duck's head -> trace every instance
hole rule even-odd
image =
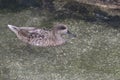
[[[58,33],[59,34],[64,35],[62,34],[67,34],[71,37],[76,37],[76,35],[71,33],[68,29],[67,25],[61,24],[56,24],[54,27],[54,31]]]

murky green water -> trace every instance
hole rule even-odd
[[[61,20],[50,20],[47,14],[36,14],[30,10],[23,10],[23,11],[15,13],[0,13],[0,80],[119,80],[120,78],[120,34],[119,29],[115,29],[110,26],[108,26],[103,23],[104,24],[91,23],[80,20],[67,19]],[[67,25],[68,25],[70,30],[77,35],[77,38],[70,40],[69,41],[69,42],[64,45],[56,47],[49,47],[45,48],[30,46],[32,47],[28,47],[23,43],[16,38],[15,34],[8,29],[7,24],[10,24],[18,26],[35,26],[40,28],[44,28],[51,27],[52,24],[57,22],[61,22]]]

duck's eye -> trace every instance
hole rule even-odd
[[[65,26],[61,26],[60,25],[59,30],[63,30],[67,28]]]

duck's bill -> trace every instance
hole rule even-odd
[[[75,38],[76,36],[77,35],[73,34],[69,31],[67,32],[69,36],[69,38]]]

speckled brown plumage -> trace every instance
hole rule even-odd
[[[8,25],[8,26],[10,29],[11,30],[15,33],[20,40],[31,45],[44,47],[49,46],[55,46],[60,45],[65,43],[66,41],[62,36],[62,34],[67,34],[68,30],[67,26],[63,24],[58,24],[55,26],[50,30],[38,29],[39,28],[29,27],[17,27],[12,25]]]

